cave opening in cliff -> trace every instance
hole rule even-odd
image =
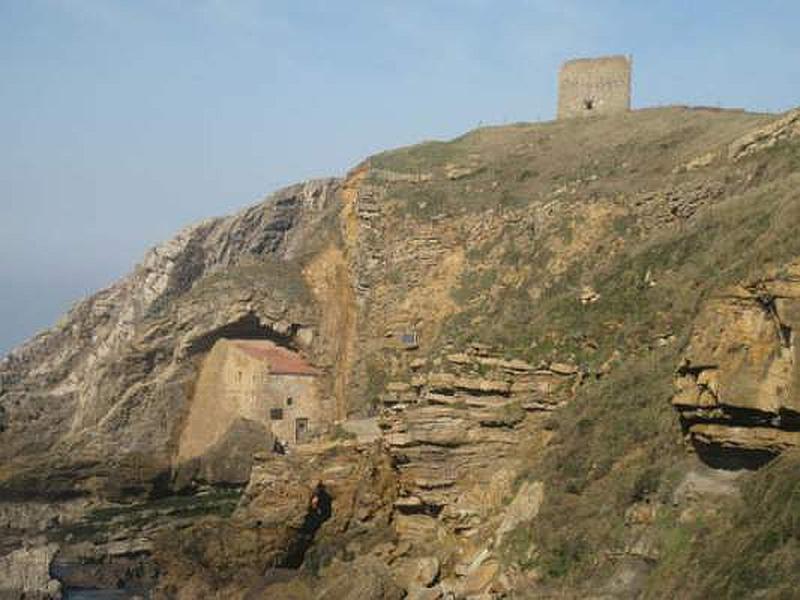
[[[297,326],[293,325],[289,327],[286,333],[281,333],[267,325],[263,325],[257,316],[250,313],[237,320],[212,330],[195,340],[191,345],[189,350],[190,354],[196,354],[208,352],[219,339],[264,340],[273,342],[278,345],[290,348],[294,348],[294,336],[296,332]]]
[[[700,460],[711,468],[731,471],[744,470],[754,471],[759,469],[776,458],[777,454],[766,450],[735,448],[729,448],[716,444],[709,444],[694,440],[692,444]]]
[[[742,430],[767,428],[782,431],[800,431],[800,414],[785,410],[781,410],[777,413],[742,407],[726,406],[724,411],[703,414],[691,413],[681,415],[679,420],[682,432],[691,439],[691,444],[697,456],[703,463],[712,468],[726,470],[756,470],[764,466],[778,456],[778,452],[764,448],[751,448],[739,445],[726,445],[701,437],[695,436],[692,427],[699,424],[704,425],[738,428]]]

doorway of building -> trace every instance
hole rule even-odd
[[[302,443],[307,441],[309,435],[308,418],[297,418],[295,421],[295,439],[296,443]]]

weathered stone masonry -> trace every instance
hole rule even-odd
[[[559,76],[559,88],[558,115],[559,119],[629,111],[631,100],[631,60],[623,55],[589,59],[577,59],[568,61],[562,65]]]
[[[321,401],[317,381],[318,372],[297,353],[265,340],[234,340],[222,339],[217,342],[205,359],[198,379],[190,412],[180,440],[179,462],[201,456],[221,440],[239,418],[262,424],[281,441],[295,444],[307,441],[332,420],[330,402]]]

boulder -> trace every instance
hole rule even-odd
[[[317,592],[315,598],[321,600],[335,599],[340,600],[402,600],[406,595],[404,590],[394,582],[390,571],[386,564],[372,557],[362,557],[351,563],[339,563],[324,574],[324,579]]]
[[[494,560],[488,560],[467,573],[459,584],[460,597],[467,597],[476,596],[488,591],[488,589],[500,572],[500,566],[498,562]]]
[[[414,588],[426,588],[430,587],[437,581],[440,571],[440,566],[439,559],[435,557],[421,557],[419,558],[401,558],[392,563],[391,568],[395,581],[402,587],[407,590]]]

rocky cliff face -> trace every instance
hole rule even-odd
[[[99,491],[107,479],[122,478],[116,485],[149,485],[157,474],[168,469],[200,356],[219,336],[274,337],[296,345],[302,342],[296,337],[303,326],[312,326],[319,318],[319,310],[309,298],[301,277],[289,267],[332,209],[336,181],[328,180],[291,187],[234,217],[208,221],[183,230],[174,239],[151,250],[131,275],[73,308],[60,323],[11,353],[2,361],[0,399],[3,415],[0,450],[6,494],[53,497]],[[52,475],[44,485],[33,485],[24,473],[41,469],[42,460]],[[16,486],[15,477],[24,478]]]
[[[699,590],[723,594],[735,589],[733,578],[714,580],[693,571],[705,523],[716,523],[721,537],[734,534],[725,520],[755,488],[774,492],[765,463],[796,448],[800,440],[796,341],[800,301],[797,112],[777,118],[736,112],[672,108],[588,120],[480,129],[451,142],[424,144],[371,157],[340,180],[321,180],[287,188],[235,216],[198,223],[150,252],[132,274],[73,308],[58,325],[13,352],[0,363],[0,562],[7,568],[0,587],[52,598],[62,589],[117,587],[162,598],[318,598],[667,597],[679,563]],[[329,436],[282,457],[271,453],[264,430],[237,420],[217,448],[188,463],[176,457],[201,359],[219,338],[264,338],[299,351],[321,372],[321,393],[333,400]],[[783,585],[794,571],[778,558],[795,543],[789,535],[760,553]],[[308,505],[320,480],[331,494],[331,513],[318,519]],[[788,503],[783,487],[772,495]]]
[[[794,263],[761,278],[720,292],[718,296],[708,301],[696,319],[692,336],[682,365],[678,368],[676,384],[679,390],[673,400],[680,413],[690,440],[712,460],[716,458],[746,459],[765,460],[800,443],[800,392],[797,366],[799,357],[795,337],[800,317],[800,268]]]

